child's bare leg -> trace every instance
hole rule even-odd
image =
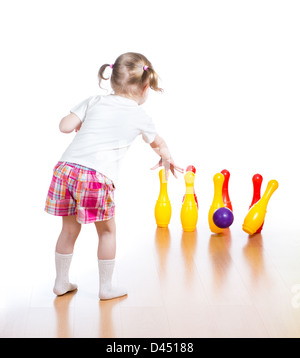
[[[57,241],[56,248],[56,252],[60,253],[61,254],[72,254],[76,240],[80,232],[81,228],[81,224],[79,224],[76,220],[76,216],[74,215],[72,216],[63,216],[62,218],[63,224],[62,229]]]
[[[116,228],[115,219],[113,218],[106,221],[101,221],[95,222],[96,229],[97,231],[99,240],[97,257],[98,255],[99,279],[99,298],[103,300],[110,299],[123,296],[127,294],[126,290],[124,288],[116,287],[112,287],[112,277],[115,263],[116,245]]]
[[[101,221],[95,222],[95,224],[99,240],[98,245],[98,251],[97,253],[98,259],[103,260],[111,260],[115,258],[116,250],[116,227],[115,220],[113,217],[112,219],[105,221]]]
[[[62,218],[63,224],[62,230],[57,241],[56,248],[55,256],[56,276],[55,284],[53,289],[54,293],[58,295],[62,295],[70,291],[77,289],[77,285],[69,282],[69,270],[72,259],[73,251],[76,240],[80,232],[81,228],[81,224],[78,223],[75,216],[66,216]]]

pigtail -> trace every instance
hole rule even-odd
[[[145,72],[149,73],[149,84],[151,89],[158,92],[163,92],[163,89],[159,87],[158,86],[158,82],[159,78],[156,72],[150,67],[149,66]]]
[[[163,92],[163,89],[159,87],[158,86],[158,82],[159,78],[157,74],[151,66],[145,65],[143,68],[142,83],[145,83],[147,80],[149,83],[149,85],[152,90],[159,92]]]
[[[108,77],[109,78],[104,77],[104,73],[106,69],[106,68],[112,66],[109,64],[105,64],[101,66],[98,72],[98,79],[100,88],[102,88],[101,85],[102,80],[107,80],[110,78]]]

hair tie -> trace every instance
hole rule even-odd
[[[109,68],[110,67],[112,70],[114,66],[114,65],[115,64],[110,64]]]
[[[146,65],[143,67],[144,71],[147,71],[149,67]]]

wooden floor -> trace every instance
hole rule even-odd
[[[129,225],[119,219],[117,263],[114,281],[128,287],[129,296],[108,301],[98,301],[98,280],[95,233],[93,225],[84,226],[74,253],[70,276],[79,286],[79,290],[57,298],[52,292],[54,274],[53,249],[59,226],[57,219],[44,214],[44,224],[52,222],[47,234],[54,239],[42,242],[35,231],[36,239],[31,242],[31,249],[24,243],[18,242],[19,251],[14,257],[6,258],[15,247],[12,241],[1,254],[1,274],[2,278],[0,308],[0,337],[300,337],[300,284],[299,233],[272,227],[270,221],[261,234],[250,237],[237,225],[220,235],[211,235],[205,220],[199,222],[197,231],[190,233],[183,232],[178,221],[173,220],[168,229],[157,229],[152,218],[149,226],[146,219],[137,226]]]

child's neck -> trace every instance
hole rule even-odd
[[[142,97],[129,94],[119,93],[115,93],[113,94],[119,96],[130,99],[134,101],[139,105],[143,104],[144,103],[144,99]]]

